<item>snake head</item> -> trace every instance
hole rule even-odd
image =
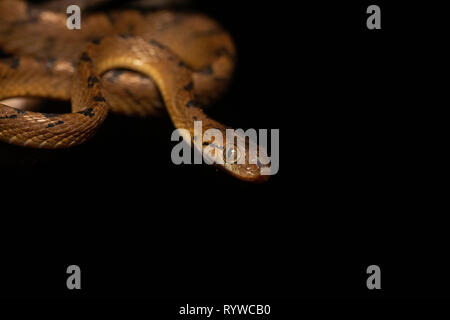
[[[231,173],[234,176],[248,182],[254,182],[259,183],[267,181],[270,175],[270,164],[266,161],[262,162],[262,156],[265,152],[258,148],[256,152],[247,145],[243,148],[236,145],[227,144],[224,150],[223,155],[225,160],[224,165],[225,169]],[[251,141],[249,144],[253,144],[257,145]]]
[[[271,175],[270,160],[267,155],[266,149],[254,142],[254,140],[245,136],[241,130],[236,130],[231,137],[228,134],[224,144],[220,139],[215,139],[216,135],[210,137],[206,137],[207,142],[203,142],[203,149],[204,157],[207,163],[214,163],[232,175],[244,181],[260,183],[268,180],[269,176]]]

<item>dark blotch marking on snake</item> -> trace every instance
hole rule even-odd
[[[49,128],[59,125],[64,124],[64,121],[60,120],[56,123],[49,123],[47,127],[48,128]]]
[[[28,18],[29,20],[30,18],[33,22],[37,21],[33,19],[35,19],[40,17],[40,13],[39,9],[35,8],[32,6],[27,4],[26,7],[26,14]]]
[[[9,116],[7,115],[5,116],[0,117],[0,119],[14,119],[19,117],[16,115],[9,115]]]
[[[213,143],[211,143],[210,146],[211,146],[218,149],[223,150],[225,149],[221,146],[217,145]]]
[[[88,79],[88,88],[92,88],[94,85],[94,84],[99,82],[98,78],[94,76],[89,76]]]
[[[13,109],[19,114],[24,114],[27,112],[25,111],[20,109],[14,108]]]
[[[195,101],[191,100],[190,100],[186,103],[186,107],[188,107],[188,108],[193,106],[196,107],[200,107],[200,104]]]
[[[166,49],[166,46],[165,46],[161,43],[153,39],[151,41],[150,39],[150,44],[151,44],[158,47],[162,49]]]
[[[115,19],[110,12],[106,12],[105,15],[108,20],[112,26],[113,25],[115,24]]]
[[[133,37],[133,35],[131,34],[121,33],[123,34],[119,34],[119,37],[125,39],[127,39]]]
[[[50,70],[49,71],[53,68],[54,64],[55,63],[57,59],[55,58],[50,58],[46,61],[45,66],[46,70]]]
[[[76,112],[83,115],[88,116],[92,118],[95,114],[93,111],[93,108],[90,108],[86,109],[82,111]]]
[[[214,72],[211,66],[210,65],[208,66],[198,72],[201,74],[208,75],[212,75]]]
[[[20,65],[20,58],[18,57],[11,57],[13,58],[8,57],[4,58],[0,57],[0,62],[5,64],[12,68],[12,69],[16,70]]]
[[[83,52],[80,59],[81,61],[92,62],[91,58],[89,56],[86,52]]]
[[[20,63],[20,58],[16,57],[15,56],[12,60],[11,68],[15,70],[19,67]]]
[[[52,113],[43,113],[43,117],[44,116],[47,118],[52,118],[60,116],[62,114]]]
[[[186,91],[190,91],[194,88],[194,84],[192,80],[191,82],[189,82],[186,86],[185,84],[184,88]]]
[[[94,96],[93,99],[94,101],[99,102],[104,102],[106,101],[104,97],[101,95],[96,95],[98,96]]]
[[[92,43],[97,45],[100,44],[101,40],[103,39],[101,38],[96,38],[91,41]]]

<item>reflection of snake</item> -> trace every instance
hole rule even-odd
[[[220,130],[225,138],[226,127],[211,119],[202,111],[202,107],[218,98],[226,88],[234,67],[235,48],[229,35],[216,23],[202,14],[180,13],[163,10],[144,13],[134,10],[104,13],[94,13],[82,17],[82,30],[70,30],[66,28],[67,14],[37,9],[20,0],[3,0],[0,4],[0,46],[4,52],[12,55],[0,60],[0,99],[15,97],[34,97],[71,100],[73,113],[64,114],[48,114],[21,110],[0,104],[0,140],[8,143],[36,148],[64,148],[80,144],[92,136],[106,118],[108,110],[129,114],[154,115],[164,105],[175,126],[185,130],[183,137],[201,151],[209,147],[209,157],[223,159],[224,155],[238,151],[247,159],[243,165],[229,161],[219,166],[235,176],[247,181],[263,181],[267,176],[261,175],[261,162],[248,151],[251,142],[246,144],[245,150],[237,149],[219,141],[205,140],[202,144],[196,143],[198,137],[194,136],[194,120],[202,120],[202,130],[215,128]]]

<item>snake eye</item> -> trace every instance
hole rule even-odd
[[[230,144],[231,145],[227,145],[224,151],[225,162],[230,164],[234,164],[237,163],[240,158],[241,154],[241,153],[238,147]]]

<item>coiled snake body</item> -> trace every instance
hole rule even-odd
[[[165,107],[175,127],[186,130],[191,135],[184,138],[201,150],[209,145],[211,140],[198,145],[194,133],[194,120],[202,121],[203,130],[218,129],[225,135],[225,126],[211,119],[203,112],[202,107],[217,99],[226,89],[234,68],[235,50],[231,37],[214,21],[204,15],[163,10],[143,13],[136,10],[92,14],[83,17],[82,30],[67,30],[65,13],[37,9],[20,0],[5,0],[0,3],[0,48],[11,56],[0,60],[0,100],[13,97],[34,97],[71,100],[72,114],[49,114],[16,109],[0,103],[0,141],[35,148],[65,148],[83,143],[93,135],[105,119],[109,110],[126,114],[155,115]],[[268,177],[261,174],[262,165],[259,159],[251,159],[248,141],[244,150],[245,164],[225,162],[219,166],[238,178],[248,181],[264,181]],[[212,157],[222,157],[227,151],[227,145],[216,142]]]

